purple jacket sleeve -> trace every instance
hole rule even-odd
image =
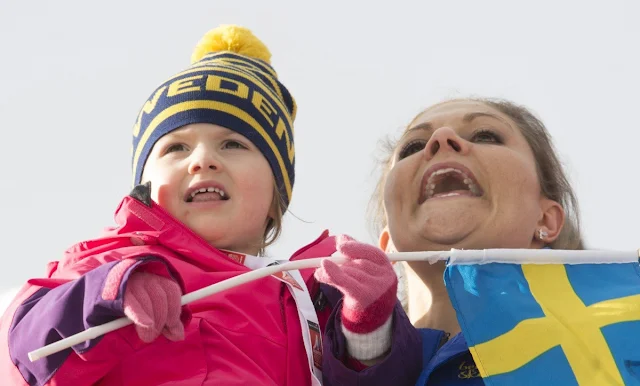
[[[323,359],[323,380],[325,386],[368,385],[372,386],[381,385],[414,385],[420,374],[422,367],[422,341],[419,332],[413,327],[399,302],[397,303],[393,313],[392,344],[391,350],[383,361],[359,372],[346,367],[342,360],[346,355],[346,340],[342,332],[340,324],[340,314],[342,306],[342,299],[335,306],[327,324],[323,341],[324,352]]]
[[[32,363],[27,356],[29,352],[92,327],[97,326],[124,316],[123,305],[124,292],[129,275],[142,264],[161,261],[153,258],[144,258],[125,265],[126,269],[118,268],[114,269],[121,261],[104,264],[86,273],[77,279],[52,289],[41,288],[19,306],[14,315],[8,336],[9,352],[12,361],[16,365],[26,381],[31,385],[45,384],[62,365],[73,351],[79,354],[83,353],[95,346],[102,337],[85,342]],[[115,285],[111,291],[112,295],[104,298],[105,288]]]

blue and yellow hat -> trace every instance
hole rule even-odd
[[[134,186],[140,183],[144,165],[154,145],[162,136],[185,125],[196,123],[210,123],[225,127],[243,135],[258,147],[269,162],[279,189],[287,206],[290,202],[294,180],[294,163],[295,159],[293,129],[296,112],[296,103],[286,87],[279,81],[276,73],[270,64],[271,55],[267,47],[247,29],[239,26],[223,25],[210,31],[200,40],[193,53],[190,67],[169,79],[156,89],[141,110],[133,129],[133,157],[132,161]]]

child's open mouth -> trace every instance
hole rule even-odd
[[[229,199],[229,196],[222,189],[214,187],[208,187],[204,188],[200,188],[192,191],[186,196],[185,202],[197,202],[220,201],[224,201]]]

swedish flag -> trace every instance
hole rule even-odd
[[[491,263],[470,265],[449,265],[445,272],[445,282],[463,333],[478,368],[487,385],[640,385],[640,267],[638,263],[564,265],[560,264],[538,265]]]

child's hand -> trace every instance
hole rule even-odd
[[[184,327],[180,319],[181,309],[181,290],[179,285],[174,281],[164,277],[144,272],[133,272],[128,280],[124,297],[124,312],[134,323],[139,338],[146,343],[152,342],[161,334],[170,340],[175,341],[184,339]]]
[[[345,235],[340,235],[337,240],[337,250],[349,260],[340,266],[327,259],[323,261],[321,266],[315,273],[316,279],[340,290],[344,296],[342,312],[342,324],[347,340],[348,349],[352,356],[359,360],[371,359],[383,354],[390,345],[391,333],[391,316],[396,302],[398,279],[386,254],[376,247],[356,241]],[[370,342],[372,339],[380,342],[377,348],[371,346]]]

